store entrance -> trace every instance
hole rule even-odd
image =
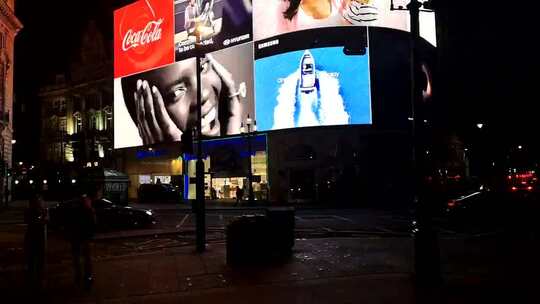
[[[245,181],[245,177],[228,177],[226,178],[212,178],[211,186],[213,190],[213,199],[228,201],[229,200],[236,200],[236,188],[240,187],[245,190],[245,185],[247,184]],[[244,191],[244,198],[246,195],[246,191]]]

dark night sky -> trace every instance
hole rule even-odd
[[[490,125],[506,141],[514,140],[508,133],[527,138],[539,131],[537,114],[538,90],[528,82],[532,79],[534,63],[530,61],[536,51],[531,40],[537,35],[529,35],[528,31],[534,19],[527,16],[527,8],[512,14],[514,8],[493,6],[484,8],[479,2],[486,3],[491,1],[444,1],[450,6],[446,20],[449,36],[448,44],[444,48],[444,63],[443,67],[447,100],[450,106],[448,114],[451,122],[462,124],[472,124],[480,120]],[[58,71],[63,71],[68,61],[73,55],[80,42],[80,31],[89,19],[96,19],[110,40],[112,31],[112,9],[133,2],[129,0],[57,0],[53,1],[19,1],[15,12],[25,26],[16,39],[15,85],[17,100],[27,103],[29,110],[36,109],[36,90],[43,81]],[[462,3],[466,3],[467,7],[462,7]]]
[[[112,12],[114,8],[120,7],[133,1],[127,0],[56,0],[54,1],[18,1],[16,5],[16,14],[24,26],[16,38],[15,47],[15,96],[18,104],[25,103],[26,112],[21,115],[19,106],[15,105],[14,118],[16,136],[18,141],[15,152],[15,159],[20,160],[36,159],[39,141],[39,107],[37,94],[39,87],[45,83],[50,83],[56,73],[65,71],[70,59],[77,55],[77,51],[81,40],[80,33],[91,18],[96,20],[108,39],[112,39]]]

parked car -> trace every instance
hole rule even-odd
[[[141,184],[138,190],[138,197],[139,203],[176,203],[181,201],[182,195],[181,191],[176,187],[170,184]]]
[[[123,229],[142,228],[150,226],[156,223],[152,210],[146,209],[134,208],[127,206],[117,205],[106,199],[97,200],[93,205],[96,213],[97,229],[99,231],[118,230]],[[72,200],[60,203],[49,209],[50,223],[51,228],[56,229],[63,229],[68,224],[68,220],[71,215],[80,202],[79,200]]]

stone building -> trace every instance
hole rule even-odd
[[[112,77],[112,56],[108,50],[107,43],[95,22],[91,21],[83,33],[77,59],[73,59],[68,70],[63,73],[56,74],[53,82],[42,87],[39,94],[41,105],[41,130],[40,155],[42,164],[62,165],[76,169],[89,166],[110,166],[108,162],[113,160],[112,115],[113,98]]]
[[[22,27],[22,25],[15,15],[14,10],[15,0],[0,0],[0,131],[1,135],[0,140],[1,162],[0,182],[2,186],[0,188],[2,200],[9,199],[5,194],[9,188],[10,183],[7,169],[12,167],[13,113],[13,107],[14,95],[13,91],[14,51],[14,47],[15,37]]]

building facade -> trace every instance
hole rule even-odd
[[[112,84],[112,59],[103,36],[94,22],[90,22],[82,37],[78,58],[71,63],[69,69],[63,73],[55,75],[53,82],[42,87],[39,94],[41,106],[41,132],[40,153],[42,166],[52,165],[75,169],[91,166],[111,167],[114,160],[113,154],[112,121],[113,91]]]
[[[22,29],[22,25],[15,15],[14,10],[15,0],[0,0],[0,129],[1,135],[0,142],[1,164],[0,180],[1,184],[1,197],[3,202],[9,200],[9,191],[10,185],[8,169],[12,167],[13,121],[13,107],[14,95],[13,91],[14,51],[14,44],[17,33]]]

